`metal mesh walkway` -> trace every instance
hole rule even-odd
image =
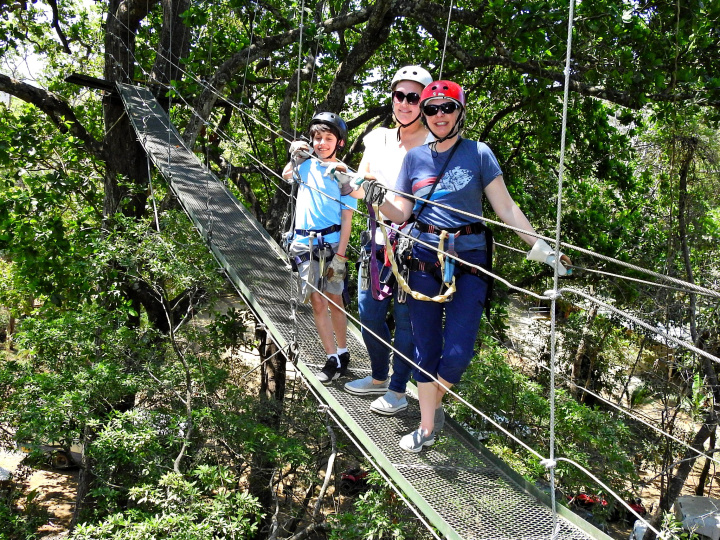
[[[380,417],[369,412],[369,403],[374,397],[362,398],[341,391],[346,378],[326,388],[313,376],[327,360],[315,330],[310,306],[299,305],[297,311],[297,338],[300,345],[298,368],[384,470],[438,530],[448,539],[552,539],[553,516],[542,494],[484,449],[450,420],[435,445],[419,454],[409,454],[398,447],[400,437],[416,428],[420,417],[417,401],[410,398],[407,413],[396,417]],[[173,191],[236,287],[268,328],[279,346],[286,346],[291,341],[290,298],[292,276],[283,251],[256,220],[216,177],[204,167],[188,148],[148,89],[129,85],[117,85],[139,139],[152,161],[168,181]],[[565,508],[558,506],[558,539],[568,540],[593,538],[606,539],[610,538]],[[369,360],[358,329],[350,328],[347,342],[351,353],[351,377],[369,375]]]

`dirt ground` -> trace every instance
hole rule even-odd
[[[38,494],[37,502],[46,508],[49,514],[49,520],[39,530],[45,540],[53,540],[65,537],[72,518],[77,484],[77,470],[61,471],[48,469],[36,469],[25,483],[27,493],[37,490]],[[0,467],[10,471],[15,471],[26,454],[22,452],[16,452],[0,451]]]

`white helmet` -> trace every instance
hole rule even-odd
[[[422,67],[414,65],[411,65],[400,68],[396,73],[391,82],[391,90],[394,90],[395,87],[400,81],[407,80],[416,82],[420,84],[424,87],[433,82],[433,79],[430,73]]]

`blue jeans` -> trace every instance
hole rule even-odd
[[[475,342],[482,317],[484,304],[487,293],[487,281],[480,277],[466,273],[462,274],[455,268],[456,288],[452,301],[444,303],[417,300],[407,297],[415,340],[416,363],[435,377],[441,377],[448,382],[454,384],[458,383],[473,357]],[[434,296],[440,293],[440,282],[433,273],[414,271],[410,273],[409,285],[414,290],[429,296]],[[477,265],[484,265],[487,259],[485,250],[475,250],[458,253],[460,258]],[[422,260],[434,262],[431,254],[415,245],[413,255]],[[418,382],[432,382],[431,378],[416,369],[414,378]]]
[[[392,297],[394,307],[395,333],[392,345],[402,354],[393,353],[393,372],[388,389],[400,393],[404,393],[414,367],[402,358],[401,354],[412,360],[414,353],[414,348],[408,307],[407,303],[397,303],[397,285],[394,289],[392,296],[379,301],[374,299],[370,289],[362,290],[362,274],[363,270],[362,264],[359,271],[358,290],[358,302],[360,319],[362,326],[361,332],[371,361],[372,376],[375,380],[384,381],[388,378],[391,350],[386,343],[391,343],[390,330],[386,321],[386,317]],[[380,261],[371,259],[370,264],[377,264],[380,270]],[[371,332],[375,332],[379,339],[374,336]]]

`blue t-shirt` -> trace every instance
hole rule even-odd
[[[483,190],[497,177],[503,175],[495,155],[485,143],[462,139],[430,200],[479,216],[482,216],[482,204]],[[406,156],[396,184],[398,190],[422,199],[426,198],[450,154],[451,150],[438,153],[432,151],[427,144],[410,150]],[[464,215],[428,203],[420,215],[420,222],[434,225],[440,228],[454,228],[475,222],[479,219]],[[484,234],[470,234],[457,237],[455,241],[455,251],[463,251],[486,248]],[[439,240],[438,234],[422,233],[415,226],[412,230],[412,236],[437,247]],[[423,200],[416,200],[413,212],[416,216],[423,205]]]
[[[331,176],[323,176],[327,169],[320,166],[318,159],[308,159],[299,166],[298,170],[301,181],[298,189],[295,213],[295,229],[319,231],[328,227],[341,224],[341,212],[345,209],[357,209],[357,200],[349,196],[341,196],[339,185]],[[339,242],[341,232],[337,231],[323,236],[324,240],[329,243]],[[295,234],[292,240],[301,243],[308,244],[308,236]]]

